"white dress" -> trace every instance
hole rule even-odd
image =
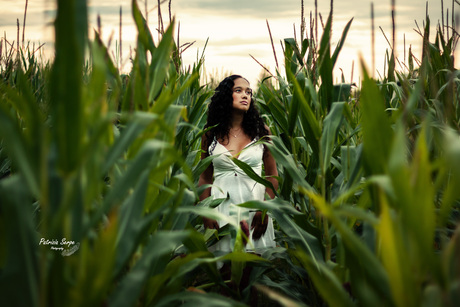
[[[252,200],[264,200],[265,190],[265,186],[253,180],[231,160],[232,155],[226,147],[215,139],[209,147],[208,151],[210,155],[218,155],[213,161],[214,177],[213,185],[211,189],[211,195],[213,199],[222,198],[226,198],[228,193],[229,198],[219,205],[216,209],[221,213],[236,219],[237,226],[241,220],[246,220],[250,229],[255,210],[236,206],[237,205]],[[248,164],[260,177],[262,172],[264,146],[255,139],[243,148],[237,159]],[[273,221],[268,215],[264,218],[269,218],[266,232],[259,240],[252,240],[252,236],[253,230],[250,230],[249,240],[246,246],[247,251],[255,252],[261,254],[265,249],[275,247]],[[211,251],[216,251],[229,252],[233,250],[234,241],[230,236],[226,236],[210,248]],[[218,221],[219,227],[223,227],[227,223],[224,221]]]

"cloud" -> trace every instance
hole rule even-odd
[[[268,19],[274,19],[290,17],[296,14],[300,15],[301,9],[299,0],[272,0],[256,1],[240,0],[226,1],[204,0],[178,0],[172,2],[172,10],[185,10],[189,13],[194,14],[198,14],[203,17],[213,15],[238,18],[245,17]]]
[[[172,13],[180,23],[180,44],[196,41],[194,45],[183,54],[192,62],[196,59],[197,49],[200,55],[207,39],[209,39],[205,52],[208,69],[231,68],[249,75],[251,69],[258,73],[261,67],[249,57],[250,53],[263,63],[274,63],[266,21],[268,20],[280,64],[282,63],[282,51],[279,42],[287,37],[293,37],[295,27],[298,38],[301,13],[301,0],[171,0]],[[354,17],[343,51],[339,59],[338,67],[348,67],[354,58],[357,66],[356,51],[361,50],[366,58],[370,56],[371,17],[370,4],[374,1],[374,14],[377,61],[383,61],[383,54],[388,47],[380,26],[391,41],[392,26],[391,17],[391,1],[359,0],[335,0],[333,10],[334,15],[332,43],[334,47],[341,35],[347,22]],[[101,16],[104,38],[106,42],[111,33],[118,37],[119,10],[121,5],[123,13],[123,48],[134,46],[137,33],[132,17],[131,0],[88,0],[88,18],[90,29],[95,27],[97,14]],[[415,49],[422,40],[412,31],[416,27],[415,19],[421,27],[426,15],[426,0],[396,1],[396,22],[397,48],[403,48],[403,39]],[[46,32],[50,32],[55,14],[53,1],[29,1],[26,31],[26,39],[52,40]],[[3,10],[0,20],[0,33],[7,32],[8,40],[16,40],[16,20],[19,19],[22,27],[24,1],[0,0],[0,5]],[[157,42],[157,1],[147,1],[149,14],[150,27],[152,34]],[[429,0],[428,11],[433,29],[441,18],[441,7],[439,1]],[[331,1],[317,0],[318,10],[325,22],[329,14]],[[310,13],[315,14],[315,0],[304,0],[304,15],[308,26],[310,21]],[[169,21],[168,0],[161,6],[164,22]],[[144,0],[138,0],[139,9],[145,13]],[[451,9],[450,1],[444,1],[444,10]],[[321,23],[319,23],[319,35],[321,35]],[[125,55],[130,52],[123,50]]]

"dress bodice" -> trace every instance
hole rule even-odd
[[[239,176],[248,177],[232,160],[232,153],[223,145],[216,140],[214,140],[210,147],[210,155],[219,155],[213,160],[214,176],[216,180],[223,176]],[[262,144],[257,142],[257,139],[255,139],[245,146],[241,152],[237,154],[237,159],[247,164],[260,176],[262,171],[262,160],[264,148]]]

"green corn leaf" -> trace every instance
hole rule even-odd
[[[257,182],[273,190],[276,195],[278,193],[277,192],[272,183],[268,180],[261,177],[257,174],[255,172],[252,168],[252,167],[235,157],[231,157],[232,161],[242,170],[252,179]]]
[[[294,90],[295,99],[299,99],[300,105],[300,109],[303,119],[302,119],[305,124],[303,125],[306,132],[305,136],[309,142],[309,143],[312,148],[314,153],[318,153],[318,141],[321,134],[321,130],[318,121],[313,112],[310,105],[306,99],[300,86],[296,79],[292,76],[291,76],[293,84]]]
[[[30,155],[29,147],[16,119],[10,115],[11,111],[6,108],[2,103],[0,106],[0,135],[3,141],[5,148],[10,156],[13,157],[13,161],[17,164],[23,175],[24,179],[32,193],[38,196],[40,193],[40,189],[38,179],[37,169],[38,165],[35,163]]]
[[[372,174],[379,174],[384,173],[387,163],[391,147],[391,141],[393,138],[393,134],[388,117],[385,112],[385,104],[378,88],[374,81],[369,78],[363,64],[364,81],[363,81],[361,101],[362,111],[361,121],[363,137],[363,156],[365,169]]]
[[[293,38],[286,38],[285,40],[284,38],[285,45],[289,45],[292,49],[297,59],[298,63],[302,66],[304,65],[304,62],[302,53],[299,51],[296,40]],[[304,42],[306,41],[305,39]],[[303,45],[302,47],[304,47]]]
[[[286,116],[286,112],[284,111],[284,107],[281,105],[277,99],[272,99],[267,103],[266,103],[260,100],[258,100],[259,105],[268,113],[272,114],[273,120],[277,123],[277,127],[279,127],[284,133],[288,133],[287,129],[288,125],[288,122]]]
[[[193,207],[190,206],[186,207],[179,207],[176,212],[179,214],[185,213],[198,215],[199,216],[204,216],[211,219],[215,220],[219,220],[229,224],[235,229],[239,228],[239,225],[235,219],[231,217],[218,212],[219,211],[209,208],[207,208],[199,206],[195,206]]]
[[[285,43],[284,60],[285,58],[285,70],[287,78],[287,79],[290,83],[292,80],[292,75],[293,77],[298,70],[299,68],[298,62],[297,64],[296,60],[296,56],[293,49],[292,45],[289,43]]]
[[[146,21],[141,12],[138,6],[137,0],[132,0],[131,5],[133,17],[135,23],[137,28],[138,34],[138,41],[144,46],[151,52],[153,53],[155,49],[155,47],[152,36]]]
[[[133,65],[133,70],[131,74],[132,82],[131,84],[133,93],[132,92],[132,97],[128,97],[131,99],[129,109],[125,109],[128,111],[139,110],[144,111],[148,110],[148,87],[150,84],[150,77],[147,73],[147,67],[148,63],[146,58],[147,56],[144,47],[138,46],[138,50]]]
[[[108,194],[105,196],[104,201],[100,208],[95,212],[90,222],[88,223],[87,230],[99,222],[100,218],[116,205],[120,205],[125,198],[129,190],[135,185],[139,178],[139,174],[146,169],[151,169],[152,165],[152,158],[160,151],[171,147],[169,144],[155,140],[146,142],[125,174],[115,184]]]
[[[436,193],[432,181],[433,167],[430,161],[430,154],[427,139],[427,132],[429,125],[429,120],[422,128],[418,138],[409,171],[411,175],[408,179],[411,181],[411,189],[413,196],[412,202],[402,203],[401,206],[403,210],[405,225],[413,231],[415,238],[416,244],[420,251],[419,252],[425,256],[420,259],[421,263],[421,267],[435,267],[434,259],[432,255],[433,243],[435,239],[436,221],[435,207],[433,203]],[[424,223],[419,223],[421,219]]]
[[[333,92],[332,103],[336,102],[340,102],[347,101],[351,93],[351,89],[352,85],[351,84],[341,83],[342,84],[337,84],[333,86]]]
[[[337,45],[331,58],[332,64],[333,68],[334,67],[337,61],[338,56],[343,46],[344,46],[347,35],[350,28],[353,20],[355,18],[352,18],[346,25],[342,33],[342,35]]]
[[[211,94],[210,92],[205,92],[204,94],[200,95],[193,105],[190,106],[191,110],[191,111],[188,112],[188,116],[189,120],[191,123],[195,123],[199,122],[199,117],[203,116],[205,106],[206,106],[205,102],[210,98]],[[196,79],[192,81],[195,82],[199,79]]]
[[[322,167],[322,173],[326,175],[326,170],[330,167],[330,163],[336,140],[341,124],[343,120],[343,109],[344,103],[333,103],[331,110],[324,120],[323,125],[323,129],[321,138],[320,142]]]
[[[380,193],[380,207],[381,211],[380,218],[380,222],[377,227],[379,238],[379,246],[381,246],[378,252],[388,275],[393,298],[397,306],[415,306],[419,304],[416,300],[414,291],[418,292],[414,286],[413,275],[407,263],[409,263],[403,240],[399,230],[399,223],[391,217],[390,209],[383,193]]]
[[[125,264],[132,255],[137,247],[141,242],[141,238],[143,238],[143,231],[145,231],[151,218],[143,218],[145,199],[147,190],[149,173],[148,170],[144,170],[139,176],[139,181],[133,192],[128,199],[124,202],[120,208],[120,213],[117,240],[116,266],[114,272],[115,272],[114,276],[117,276]]]
[[[375,297],[369,301],[374,301],[380,298],[391,301],[390,279],[387,273],[377,257],[356,235],[337,215],[330,205],[328,205],[323,197],[312,191],[304,191],[312,199],[314,204],[321,212],[334,226],[341,235],[347,254],[347,262],[349,266],[353,266],[355,274],[352,274],[352,278],[356,278],[356,282],[360,285],[364,282],[367,282],[366,289],[356,290],[363,295],[367,295],[365,291],[370,295],[372,294]]]
[[[81,162],[82,144],[84,127],[82,125],[82,72],[84,51],[87,43],[87,22],[86,1],[82,0],[59,0],[55,27],[56,32],[55,37],[55,44],[56,48],[54,64],[51,75],[50,88],[51,111],[53,130],[53,136],[58,148],[58,163],[60,170],[66,174],[74,171]]]
[[[213,293],[201,293],[189,291],[181,292],[166,297],[155,305],[158,307],[166,307],[179,304],[182,304],[186,306],[208,306],[231,307],[243,307],[247,306],[247,305],[217,294]]]
[[[313,235],[309,233],[299,226],[291,216],[292,215],[301,215],[301,213],[297,211],[288,204],[282,201],[278,198],[267,201],[249,201],[239,205],[243,207],[262,210],[268,210],[280,226],[284,233],[285,233],[299,245],[299,247],[311,256],[313,262],[323,261],[323,248],[319,240]]]
[[[159,114],[165,113],[173,102],[177,100],[183,92],[193,84],[198,76],[199,75],[194,75],[188,79],[181,87],[175,89],[171,88],[163,90],[160,95],[151,108],[151,112]],[[174,106],[177,108],[183,109],[183,106]]]
[[[267,260],[253,253],[239,252],[234,251],[234,252],[229,253],[217,258],[217,260],[222,261],[226,260],[238,262],[266,262]]]
[[[111,306],[126,306],[134,304],[139,296],[149,276],[160,273],[164,270],[164,266],[167,262],[171,254],[189,235],[189,233],[185,231],[178,231],[174,232],[155,232],[144,249],[141,257],[136,263],[132,269],[121,282],[109,298],[109,302]]]
[[[78,271],[74,283],[69,292],[68,306],[84,306],[97,305],[101,304],[105,301],[113,280],[114,265],[116,256],[116,241],[118,225],[116,218],[111,218],[110,222],[105,229],[98,233],[97,239],[93,243],[92,247],[87,238],[79,242],[78,249],[75,253],[66,257],[78,257]],[[71,261],[63,265],[63,269],[72,265]]]
[[[192,233],[188,238],[184,240],[184,245],[188,250],[189,252],[194,253],[204,253],[203,257],[210,259],[212,255],[207,248],[205,240],[203,235],[193,230]],[[215,265],[208,262],[203,262],[199,264],[206,272],[214,282],[218,283],[222,283],[222,278]]]
[[[323,34],[321,38],[320,47],[318,57],[319,71],[321,79],[321,84],[319,92],[321,99],[320,99],[323,112],[327,112],[329,109],[332,102],[333,84],[333,66],[334,64],[331,58],[330,41],[331,30],[332,24],[332,14],[329,14]]]
[[[183,288],[182,284],[187,281],[186,279],[198,266],[207,265],[216,267],[209,262],[209,258],[200,258],[203,257],[209,256],[210,252],[199,252],[183,255],[180,257],[176,257],[168,263],[163,273],[150,278],[146,286],[146,303],[156,306],[158,301],[160,301],[165,297],[169,297],[171,293],[177,293],[184,289]]]
[[[288,113],[288,135],[294,135],[294,130],[296,126],[298,121],[297,120],[300,107],[300,100],[297,95],[300,95],[305,96],[303,92],[298,92],[294,89],[294,95],[293,95],[291,100],[290,107],[287,111]],[[305,88],[305,77],[303,73],[299,73],[296,77],[297,83],[298,81],[299,86],[296,90],[300,90]]]
[[[346,306],[355,306],[349,294],[345,290],[344,286],[338,279],[334,272],[324,263],[313,262],[310,257],[301,251],[293,251],[294,255],[299,259],[302,264],[308,271],[314,283],[316,288],[329,306],[335,306],[339,307]],[[334,296],[330,294],[334,292]]]
[[[449,181],[442,198],[442,202],[438,225],[445,225],[451,212],[452,208],[457,200],[460,198],[460,189],[457,188],[460,186],[460,164],[459,160],[460,154],[460,142],[458,138],[457,132],[450,129],[446,131],[442,141],[445,149],[445,154],[442,159],[444,167],[449,173]]]
[[[209,156],[204,159],[200,160],[193,170],[193,174],[192,176],[195,180],[199,178],[199,177],[207,168],[217,156],[215,155],[211,156]]]
[[[174,27],[175,21],[173,20],[167,30],[164,34],[161,41],[157,48],[152,54],[152,60],[149,73],[152,81],[150,88],[148,101],[151,102],[157,97],[165,83],[165,79],[167,74],[168,69],[170,65],[169,59],[170,59],[174,41],[173,39],[174,31]]]
[[[342,170],[344,178],[347,183],[346,187],[348,190],[352,186],[358,182],[361,177],[362,167],[361,159],[362,151],[362,146],[341,146],[341,156]]]
[[[3,240],[0,243],[0,260],[5,263],[0,263],[2,268],[0,272],[0,284],[2,291],[2,300],[6,305],[13,306],[38,306],[40,294],[39,289],[39,280],[40,268],[36,255],[38,252],[40,239],[36,232],[32,214],[33,209],[30,205],[32,202],[30,193],[23,184],[24,180],[21,175],[14,175],[0,181],[0,197],[1,209],[0,213],[1,231],[1,236]],[[21,295],[18,295],[18,289],[21,289]]]
[[[105,160],[104,167],[102,168],[103,174],[107,173],[109,170],[129,147],[140,134],[154,121],[159,118],[156,114],[143,113],[139,112],[133,114],[132,118],[127,125],[115,142],[110,148]]]
[[[299,167],[279,137],[272,136],[271,139],[273,143],[269,143],[266,145],[269,149],[271,154],[272,154],[278,165],[283,167],[285,171],[289,174],[296,183],[297,184],[303,186],[308,189],[313,189],[306,180],[305,176],[307,175],[300,171],[299,172]]]

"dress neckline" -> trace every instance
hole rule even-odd
[[[254,138],[254,139],[244,146],[241,150],[236,156],[231,154],[231,152],[226,146],[222,144],[216,139],[215,140],[218,144],[222,146],[230,155],[232,157],[238,159],[241,154],[245,149],[256,141],[256,138]]]

